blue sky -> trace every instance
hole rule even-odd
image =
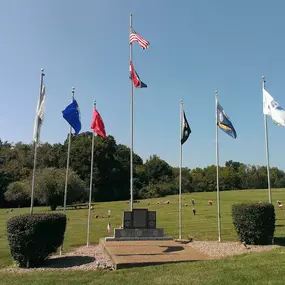
[[[44,67],[47,98],[45,118],[40,139],[51,143],[63,142],[67,135],[69,127],[60,113],[71,100],[71,88],[76,87],[75,96],[80,106],[83,131],[90,130],[93,100],[97,100],[97,106],[104,120],[107,133],[113,135],[118,143],[129,145],[130,136],[129,93],[129,14],[133,12],[133,28],[151,43],[150,50],[143,50],[135,43],[133,51],[133,62],[138,73],[149,88],[135,90],[134,117],[134,150],[145,159],[152,154],[157,154],[174,166],[179,165],[179,101],[183,98],[185,111],[192,130],[191,136],[183,146],[183,165],[190,167],[202,167],[215,163],[215,90],[219,90],[219,101],[232,120],[239,137],[235,140],[220,131],[220,158],[221,164],[230,159],[250,164],[265,164],[265,151],[261,85],[261,75],[266,77],[268,91],[281,105],[285,105],[284,89],[285,61],[284,15],[285,1],[242,0],[238,1],[219,0],[179,1],[151,0],[101,0],[69,1],[8,0],[1,1],[0,8],[0,91],[1,107],[0,118],[1,140],[31,142],[35,112],[39,91],[40,69]],[[285,129],[277,126],[268,120],[271,165],[285,169],[285,159],[281,155],[285,137]]]

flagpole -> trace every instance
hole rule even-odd
[[[33,213],[34,195],[35,177],[36,167],[37,155],[37,151],[38,141],[35,141],[34,144],[34,156],[33,169],[32,182],[31,197],[30,214],[31,216]],[[40,84],[40,97],[42,93],[43,83],[43,78],[45,74],[44,73],[44,69],[41,69]],[[39,140],[39,135],[38,138]]]
[[[95,134],[93,130],[92,142],[91,157],[91,162],[90,179],[90,183],[89,200],[89,204],[88,217],[88,221],[87,238],[87,247],[89,246],[90,236],[90,224],[91,212],[91,208],[92,190],[93,174],[93,170],[94,152],[94,144]],[[96,106],[96,101],[94,101],[94,105],[93,109],[95,112]]]
[[[71,141],[72,127],[70,126],[69,134],[68,147],[67,159],[66,170],[65,184],[64,199],[64,210],[63,208],[64,213],[66,212],[66,208],[67,194],[68,175],[69,169],[70,152]],[[72,89],[72,101],[74,98],[75,89],[73,86]]]
[[[64,197],[64,205],[63,212],[66,213],[66,209],[67,193],[68,176],[69,166],[70,154],[71,136],[72,132],[72,128],[71,125],[69,130],[68,147],[67,159],[66,170],[65,184]],[[72,87],[72,101],[74,98],[75,87]],[[63,243],[60,248],[60,255],[62,255],[62,253]]]
[[[270,181],[270,173],[269,158],[269,154],[268,137],[268,133],[267,120],[267,116],[268,115],[264,114],[264,118],[265,136],[266,153],[267,169],[268,187],[269,204],[270,203],[272,203],[271,184]],[[262,76],[262,89],[265,89],[265,78],[266,77]]]
[[[180,162],[179,179],[179,240],[181,240],[182,236],[182,145],[181,141],[182,135],[182,127],[183,105],[183,101],[181,98],[180,103]]]
[[[133,83],[131,77],[130,78],[130,122],[131,120],[130,125],[130,209],[132,212],[133,208]],[[132,43],[130,43],[130,61],[132,61]],[[130,14],[130,31],[132,27],[132,14]]]
[[[220,217],[221,219],[220,210],[220,202],[219,183],[219,153],[218,134],[218,117],[217,113],[218,103],[218,93],[217,91],[215,92],[216,96],[216,135],[216,167],[217,185],[217,205],[218,223],[218,241],[221,242],[221,222]]]

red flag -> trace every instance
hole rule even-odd
[[[104,123],[97,109],[94,109],[92,122],[91,125],[91,130],[92,128],[94,132],[103,137],[106,138],[106,135]]]

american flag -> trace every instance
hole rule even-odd
[[[130,31],[130,44],[132,44],[134,42],[138,42],[142,48],[143,49],[148,49],[150,44],[149,41],[146,40],[139,35],[131,28]]]

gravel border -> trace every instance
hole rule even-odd
[[[280,248],[282,246],[276,245],[265,245],[261,246],[255,245],[245,245],[239,242],[228,242],[208,241],[194,241],[187,244],[187,245],[211,257],[218,259],[223,258],[230,256],[243,254],[245,253],[260,252],[272,250],[276,248]]]

